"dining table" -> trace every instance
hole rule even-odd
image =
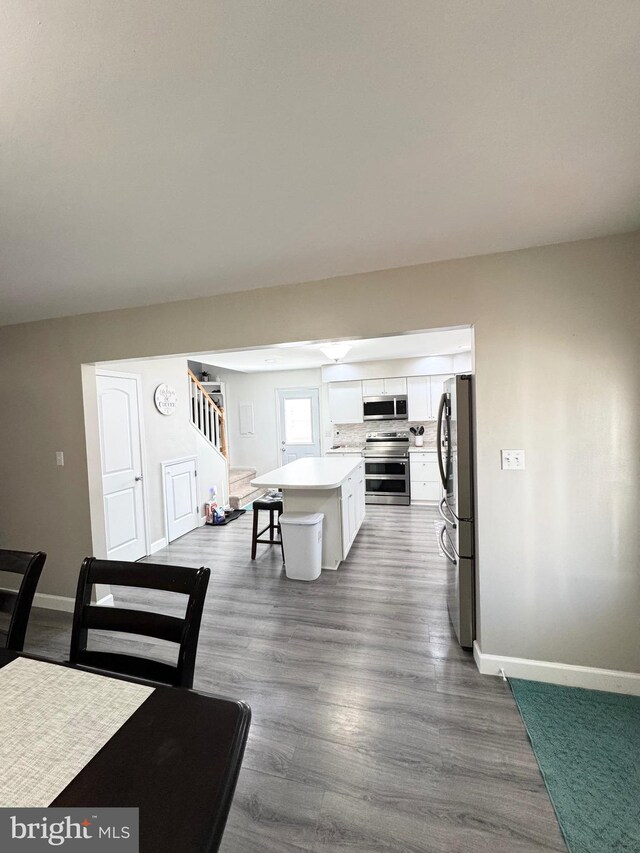
[[[0,734],[4,740],[3,767],[0,771],[0,800],[5,807],[32,806],[72,809],[139,808],[139,850],[143,853],[185,853],[218,850],[233,797],[250,725],[251,711],[246,703],[189,689],[141,683],[134,680],[91,671],[0,648]]]

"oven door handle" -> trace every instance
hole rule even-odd
[[[455,529],[457,526],[454,519],[453,514],[446,501],[444,497],[438,505],[438,511],[445,523],[451,524]],[[445,515],[444,506],[446,506],[448,511],[453,517],[449,518]]]
[[[455,558],[447,549],[444,543],[444,537],[447,527],[443,526],[440,531],[439,539],[441,548],[443,552],[450,561],[455,565],[457,565],[457,562]]]

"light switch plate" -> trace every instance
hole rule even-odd
[[[64,466],[64,453],[61,451],[57,451],[56,454],[56,465],[59,466]]]
[[[525,470],[525,454],[524,450],[501,450],[501,466],[502,470]]]

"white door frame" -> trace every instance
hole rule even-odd
[[[190,455],[161,462],[162,493],[163,497],[164,520],[165,540],[167,547],[170,543],[169,538],[169,528],[168,505],[166,490],[166,468],[179,463],[194,461],[195,464],[196,480],[196,496],[198,508],[198,520],[197,527],[202,526],[202,520],[200,504],[200,489],[198,465],[198,459],[197,455]]]
[[[146,556],[150,555],[150,546],[149,533],[150,527],[148,507],[149,507],[147,484],[147,466],[145,432],[143,408],[143,388],[141,375],[126,372],[114,371],[96,367],[95,371],[96,385],[99,376],[114,378],[134,379],[136,383],[136,390],[139,430],[139,438],[141,455],[142,481],[143,517],[144,529],[144,539]]]
[[[279,387],[274,390],[274,397],[276,417],[276,458],[278,461],[277,467],[281,467],[282,463],[281,448],[282,432],[282,428],[280,412],[279,393],[283,391],[302,392],[315,389],[318,393],[318,414],[319,444],[321,456],[323,451],[323,412],[322,387],[317,385],[309,385],[289,387]]]

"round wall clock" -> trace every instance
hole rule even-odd
[[[154,395],[154,400],[156,408],[162,415],[169,416],[174,414],[176,410],[178,397],[176,390],[168,384],[162,383],[156,389]]]

